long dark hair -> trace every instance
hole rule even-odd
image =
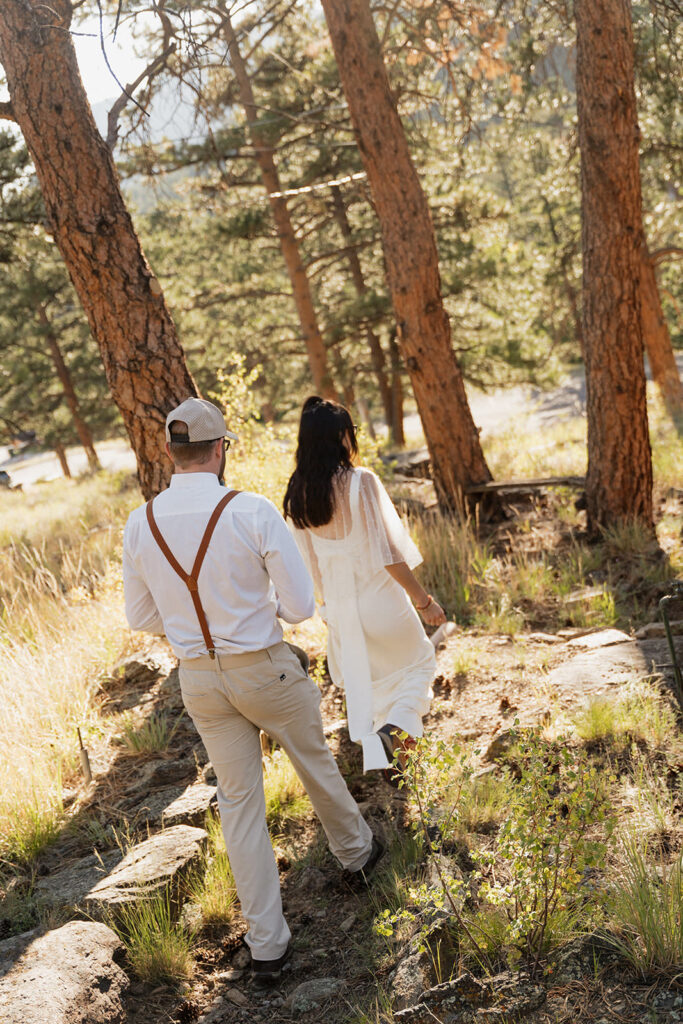
[[[284,500],[284,512],[298,528],[322,526],[330,522],[334,512],[333,478],[339,470],[348,470],[352,468],[352,456],[358,452],[353,422],[349,412],[344,406],[312,395],[304,403],[301,416],[296,454],[296,468],[289,481]],[[343,442],[347,434],[350,442],[350,451]]]

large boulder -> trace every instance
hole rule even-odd
[[[119,965],[123,960],[124,950],[116,934],[103,924],[95,922],[73,921],[28,942],[17,960],[0,979],[0,1020],[5,1024],[123,1024],[125,1017],[122,999],[128,985],[128,978]]]
[[[107,909],[112,910],[179,882],[189,870],[200,862],[209,836],[204,829],[183,825],[177,825],[153,836],[132,848],[109,875],[96,884],[87,895],[85,901],[91,913],[101,913]]]

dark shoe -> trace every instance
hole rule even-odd
[[[343,876],[345,881],[353,888],[358,888],[366,885],[385,849],[384,844],[373,835],[371,849],[365,864],[359,869],[355,871],[344,871]]]
[[[276,985],[280,980],[282,969],[292,956],[292,947],[290,942],[282,956],[274,960],[255,960],[252,955],[251,966],[251,970],[252,978],[257,985],[268,986]]]

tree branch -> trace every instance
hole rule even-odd
[[[650,258],[653,265],[657,266],[661,263],[670,258],[677,259],[683,258],[683,248],[676,246],[668,246],[656,250],[650,254]]]
[[[106,144],[112,151],[118,138],[118,119],[133,93],[143,81],[152,77],[166,62],[169,57],[176,49],[176,43],[172,42],[164,50],[138,77],[133,83],[128,84],[111,108],[108,114]]]
[[[17,123],[17,120],[13,110],[12,104],[9,100],[8,102],[0,102],[0,120],[8,120]]]

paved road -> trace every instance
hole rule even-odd
[[[508,430],[521,416],[525,417],[525,426],[532,431],[565,419],[585,415],[586,401],[585,376],[582,368],[570,372],[558,388],[548,391],[526,386],[518,386],[485,394],[468,388],[468,396],[474,420],[484,436]],[[56,456],[49,452],[8,459],[6,449],[0,449],[0,467],[9,472],[13,483],[25,486],[61,477],[61,470]],[[109,470],[136,470],[136,460],[126,440],[119,439],[100,443],[96,446],[102,465]],[[425,443],[418,414],[406,416],[405,425],[406,438],[410,443]],[[85,454],[81,448],[70,448],[67,455],[73,476],[88,470]],[[677,353],[677,362],[683,376],[683,353]]]

